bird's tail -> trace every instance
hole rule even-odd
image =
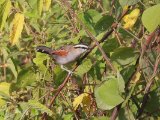
[[[51,55],[53,51],[51,48],[44,46],[37,46],[36,48],[37,52],[45,53]]]

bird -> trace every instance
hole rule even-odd
[[[53,50],[52,48],[44,46],[38,46],[36,47],[36,51],[39,52],[44,53],[49,55],[53,58],[55,62],[61,65],[61,69],[65,70],[66,71],[70,74],[72,73],[72,71],[67,69],[67,68],[64,67],[64,65],[68,64],[76,60],[84,53],[88,50],[89,50],[89,46],[82,44],[77,44],[75,45],[67,45],[63,46],[56,50]]]

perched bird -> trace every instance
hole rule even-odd
[[[87,51],[90,48],[87,46],[82,44],[78,44],[76,45],[68,45],[64,46],[57,50],[54,50],[48,47],[44,46],[37,46],[36,51],[37,49],[37,52],[45,53],[50,55],[56,62],[56,63],[60,64],[62,69],[68,71],[66,72],[73,73],[62,65],[64,65],[72,62],[76,60],[77,60],[78,57],[80,57],[80,55]]]

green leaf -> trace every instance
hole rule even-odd
[[[96,104],[97,102],[98,107],[104,110],[109,110],[113,108],[124,101],[122,97],[119,95],[119,91],[118,82],[116,78],[109,78],[108,80],[104,81],[101,85],[96,87],[94,92],[95,94],[96,100]]]
[[[98,117],[94,117],[90,119],[92,120],[110,120],[108,116],[100,116]]]
[[[119,0],[119,4],[120,3],[122,7],[129,6],[136,4],[141,0]]]
[[[98,22],[98,21],[102,16],[99,12],[94,9],[90,9],[86,12],[92,17],[92,21],[94,24]]]
[[[144,11],[142,15],[142,22],[143,24],[149,32],[153,32],[157,27],[159,24],[160,26],[160,4],[153,6]]]
[[[36,73],[35,75],[34,71],[27,69],[22,70],[18,75],[17,82],[17,84],[16,82],[15,87],[22,88],[23,88],[30,85],[36,81]]]
[[[69,113],[71,114],[68,114],[64,115],[63,119],[66,120],[73,120],[73,114]]]
[[[125,90],[125,84],[124,80],[122,76],[118,71],[117,73],[117,77],[119,89],[120,92],[125,92],[124,88]]]
[[[80,13],[78,16],[78,17],[83,23],[86,27],[92,34],[96,35],[96,33],[93,26],[94,26],[93,18],[92,17],[89,13],[85,12],[84,13]]]
[[[109,0],[102,0],[103,9],[105,9],[105,11],[109,11],[111,9],[110,2]]]
[[[120,66],[120,68],[126,65],[135,65],[136,61],[138,57],[138,54],[134,52],[134,49],[129,47],[123,47],[115,49],[112,55],[111,56],[111,61],[113,61],[113,63],[115,66],[115,67],[119,68]]]
[[[102,17],[95,25],[95,29],[97,33],[99,33],[105,31],[111,26],[114,21],[113,17],[108,15],[106,15]]]
[[[8,66],[12,72],[15,78],[16,80],[17,78],[17,71],[13,62],[11,58],[10,57],[7,61]]]
[[[108,53],[112,52],[117,48],[119,47],[119,43],[118,42],[115,38],[110,38],[112,39],[109,39],[104,43],[102,47],[105,52]]]
[[[76,75],[77,73],[80,77],[81,76],[86,73],[91,69],[92,65],[92,63],[90,59],[86,59],[88,60],[83,61],[81,65],[77,67],[79,68],[76,69]]]
[[[9,14],[11,7],[11,1],[10,0],[6,0],[3,4],[0,10],[0,32],[2,30],[5,24],[7,18]]]
[[[32,108],[33,108],[42,112],[42,113],[46,112],[49,116],[53,115],[53,112],[44,105],[40,103],[36,100],[29,100],[28,103],[31,107]]]
[[[43,63],[45,60],[49,59],[49,56],[48,55],[43,53],[37,52],[36,54],[36,58],[33,59],[33,62],[37,65],[35,66],[39,66],[38,67],[40,71],[40,72],[44,72],[47,68],[46,67]]]
[[[120,72],[124,79],[124,80],[126,84],[134,72],[135,70],[135,66],[133,65],[129,66],[128,67],[121,70]]]

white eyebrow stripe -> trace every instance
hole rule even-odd
[[[73,46],[76,48],[86,48],[87,50],[88,46],[80,44],[78,45]]]

